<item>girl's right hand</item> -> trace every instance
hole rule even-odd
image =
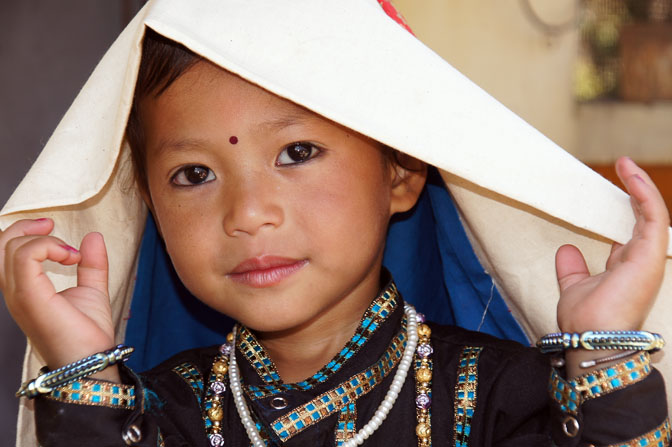
[[[79,251],[57,238],[49,235],[55,226],[51,219],[18,220],[0,234],[0,289],[4,295],[8,309],[19,326],[52,370],[90,355],[113,347],[115,339],[108,290],[108,265],[106,248],[102,235],[98,233],[89,233],[83,238]],[[43,262],[48,260],[65,265],[77,265],[77,286],[58,292],[43,270]],[[119,382],[118,370],[114,365],[93,377]]]

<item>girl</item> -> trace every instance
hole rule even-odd
[[[511,227],[531,239],[534,226],[554,229],[548,238],[565,237],[554,218],[595,231],[602,226],[591,214],[569,219],[566,209],[577,205],[557,195],[550,205],[537,201],[540,186],[496,179],[492,172],[529,163],[550,145],[440,61],[385,16],[375,2],[357,1],[332,4],[317,2],[202,2],[198,11],[184,1],[151,2],[116,42],[60,125],[34,170],[44,177],[36,183],[32,174],[2,212],[9,225],[0,237],[5,256],[0,281],[8,306],[47,367],[76,375],[80,359],[109,349],[122,337],[144,352],[132,359],[140,365],[180,342],[179,335],[161,345],[138,329],[190,326],[165,315],[172,303],[163,291],[170,279],[147,271],[148,256],[164,248],[152,243],[151,223],[145,234],[127,331],[129,283],[144,216],[136,192],[150,211],[180,283],[171,288],[188,315],[221,336],[220,346],[183,352],[140,376],[118,362],[129,354],[122,347],[90,360],[92,375],[43,387],[40,381],[27,383],[22,393],[34,399],[40,445],[245,445],[342,445],[348,442],[477,445],[656,445],[670,442],[662,378],[639,348],[659,349],[659,337],[635,346],[632,335],[613,335],[606,348],[627,348],[628,357],[575,348],[567,351],[565,370],[551,370],[547,360],[531,349],[452,326],[425,324],[412,307],[405,307],[399,289],[420,308],[431,310],[442,300],[451,301],[436,318],[512,338],[521,337],[496,289],[472,254],[437,171],[412,157],[449,169],[464,179],[446,176],[470,223],[482,262],[495,266],[507,292],[524,292],[528,285],[512,278],[525,273],[548,288],[536,271],[536,240],[514,254],[529,266],[507,275],[513,267],[501,244],[512,240],[482,227],[480,207],[498,211],[497,231]],[[636,221],[632,241],[614,245],[604,273],[592,276],[577,249],[565,246],[557,253],[558,324],[565,333],[640,329],[664,279],[669,219],[661,198],[645,173],[625,158],[616,166],[631,195]],[[525,172],[526,178],[549,186],[557,176],[583,172],[572,159],[551,148],[552,171]],[[208,306],[237,320],[230,336],[226,327],[180,295],[182,285]],[[77,266],[77,286],[55,293],[72,273],[54,270],[49,280],[43,272],[45,260]],[[125,130],[138,190],[129,188],[127,147],[118,155]],[[56,152],[76,180],[50,174]],[[599,247],[596,236],[575,229],[568,239]],[[597,233],[624,242],[622,229],[615,226]],[[66,244],[91,228],[104,230],[84,237],[78,250]],[[520,320],[530,332],[542,325],[527,315]],[[402,231],[416,240],[405,247],[397,242]],[[545,349],[571,348],[549,337]],[[585,200],[595,208],[609,193]],[[535,224],[523,233],[517,225],[527,219]],[[600,191],[605,187],[592,177],[584,177]],[[432,280],[438,262],[442,280]],[[45,214],[51,219],[17,220]],[[478,188],[505,193],[509,200]]]

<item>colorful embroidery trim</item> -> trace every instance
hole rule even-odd
[[[398,305],[399,300],[397,288],[392,282],[372,303],[365,313],[355,333],[340,352],[326,365],[309,379],[293,384],[283,384],[280,379],[275,366],[251,332],[245,328],[241,328],[241,335],[238,343],[239,351],[243,353],[262,379],[268,385],[260,386],[249,386],[245,387],[247,395],[254,400],[265,398],[277,394],[293,390],[310,390],[316,385],[325,381],[342,367],[344,363],[359,351],[377,329],[382,324]]]
[[[173,368],[173,371],[179,375],[189,385],[195,396],[200,406],[202,402],[203,391],[204,389],[202,373],[192,364],[188,362],[186,362]]]
[[[223,443],[223,437],[220,433],[220,429],[221,421],[224,420],[224,409],[221,403],[222,395],[226,392],[228,384],[228,364],[229,360],[228,355],[222,352],[227,350],[226,346],[231,349],[231,345],[221,345],[220,352],[214,359],[208,382],[208,387],[205,391],[205,399],[202,408],[202,416],[206,430],[209,434],[209,438],[221,438]],[[211,445],[218,445],[211,440]]]
[[[643,352],[638,354],[633,358],[624,360],[613,366],[598,370],[582,376],[572,379],[570,383],[581,395],[583,401],[598,397],[612,392],[638,382],[642,380],[651,373],[650,356],[648,352]]]
[[[556,370],[552,370],[549,382],[549,392],[552,399],[558,403],[562,412],[576,415],[579,407],[584,401],[604,395],[640,381],[647,377],[651,373],[650,356],[648,352],[638,353],[634,358],[628,359],[606,368],[600,369],[568,381],[562,378]]]
[[[357,431],[356,429],[357,415],[356,405],[353,401],[342,408],[339,414],[335,436],[335,442],[337,447],[342,446],[345,442],[354,437]]]
[[[672,439],[672,436],[669,419],[666,419],[662,424],[644,435],[624,443],[613,444],[606,447],[665,447],[669,446]]]
[[[267,355],[265,351],[250,331],[245,326],[240,326],[240,330],[237,343],[239,352],[241,352],[265,383],[277,383],[281,381],[275,365]]]
[[[66,386],[56,389],[47,395],[48,398],[66,403],[101,406],[113,408],[132,409],[135,407],[135,388],[131,385],[126,385],[94,380],[85,379],[71,383]]]
[[[431,342],[431,330],[428,325],[421,323],[418,327],[419,342],[416,348],[415,356],[415,367],[416,397],[415,401],[416,407],[416,434],[419,447],[431,447],[431,413],[432,391],[433,361],[431,357],[434,351]],[[424,321],[424,315],[422,315],[422,321]]]
[[[406,341],[406,321],[405,318],[402,322],[402,331],[394,338],[386,351],[374,365],[366,370],[353,376],[320,396],[282,416],[271,423],[271,427],[283,442],[287,440],[323,419],[340,410],[347,405],[355,402],[360,397],[368,393],[376,386],[396,367],[402,356]]]
[[[576,415],[578,408],[582,401],[580,394],[572,385],[560,376],[556,369],[552,369],[551,376],[549,382],[549,392],[551,397],[559,406],[562,412]]]
[[[465,347],[461,355],[458,366],[454,410],[455,417],[454,426],[454,435],[455,447],[467,447],[470,434],[471,422],[476,407],[477,399],[478,373],[478,361],[483,347]]]

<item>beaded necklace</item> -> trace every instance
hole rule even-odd
[[[382,423],[393,406],[402,388],[411,365],[415,364],[416,399],[415,399],[417,423],[416,432],[419,447],[431,447],[431,404],[432,356],[433,350],[430,341],[431,330],[424,322],[424,315],[416,313],[412,306],[406,305],[405,310],[408,320],[407,332],[408,336],[407,344],[390,388],[370,421],[342,446],[351,447],[362,444]],[[245,400],[235,356],[235,330],[227,336],[227,343],[220,347],[220,352],[214,359],[208,397],[205,399],[204,416],[210,447],[220,447],[224,445],[225,440],[221,430],[221,422],[225,416],[222,406],[222,397],[226,390],[225,380],[228,378],[236,407],[242,423],[254,447],[264,447],[265,443],[258,430],[258,425],[253,421]]]

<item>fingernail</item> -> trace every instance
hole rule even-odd
[[[49,220],[46,218],[38,218],[36,219],[32,219],[36,222],[41,222]]]
[[[73,253],[79,253],[79,251],[75,248],[71,246],[63,244],[60,244],[61,247]]]

